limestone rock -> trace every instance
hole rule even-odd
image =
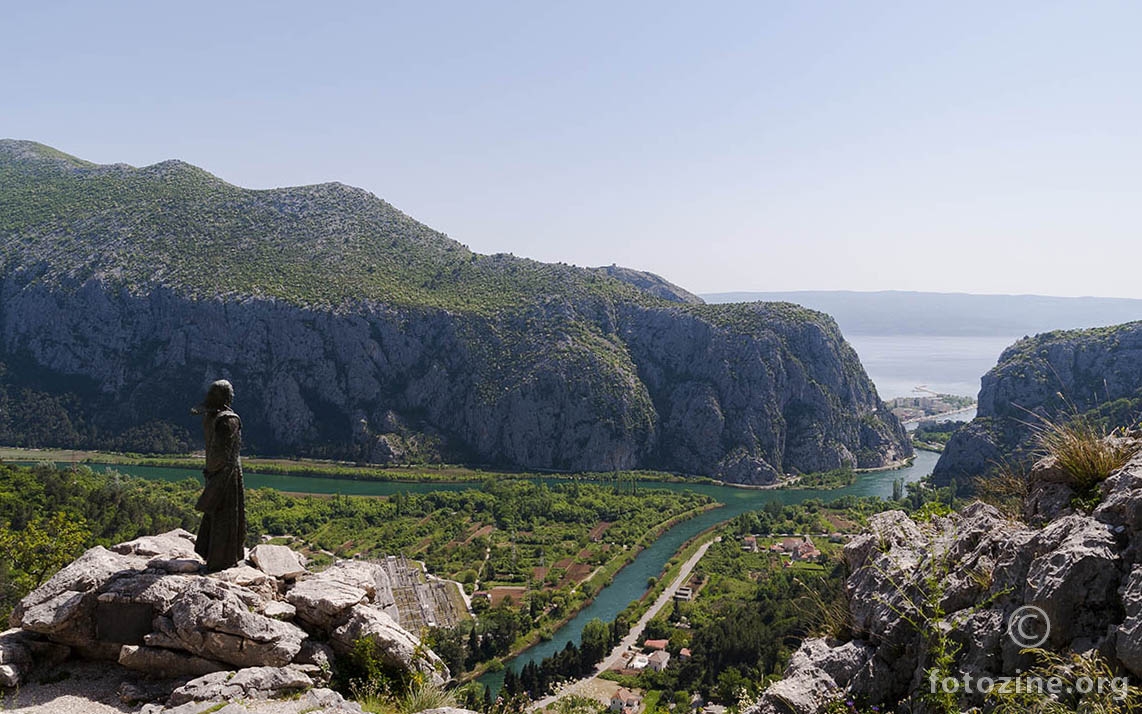
[[[184,595],[171,607],[171,616],[178,638],[189,652],[242,667],[265,665],[279,667],[289,663],[296,654],[307,634],[294,625],[269,618],[251,611],[235,594],[223,589],[210,589],[204,581],[201,587]]]
[[[1118,603],[1117,589],[1119,584],[1118,547],[1105,525],[1086,517],[1071,515],[1055,521],[1029,544],[1033,549],[1042,544],[1052,548],[1032,560],[1027,573],[1027,587],[1024,593],[1024,602],[1044,609],[1051,622],[1050,643],[1060,648],[1080,636],[1097,636],[1114,618]]]
[[[872,655],[872,648],[860,642],[851,642],[838,646],[830,646],[825,640],[813,638],[804,641],[801,646],[792,656],[782,679],[768,687],[757,702],[744,710],[744,714],[813,714],[839,698],[841,690],[861,669]]]
[[[260,570],[241,563],[233,567],[210,574],[209,576],[221,580],[245,587],[254,588],[266,584],[270,576]]]
[[[210,701],[265,698],[281,696],[309,689],[314,685],[309,677],[293,668],[277,667],[251,667],[232,672],[217,672],[196,678],[172,692],[169,703],[176,706],[192,701]]]
[[[50,630],[59,626],[84,605],[93,605],[82,596],[99,589],[118,573],[146,568],[146,559],[138,556],[122,555],[98,546],[87,551],[19,602],[10,617],[10,626],[39,631]],[[33,608],[37,610],[28,626],[23,623],[26,614]],[[79,633],[79,635],[94,638],[94,632]],[[55,611],[62,608],[68,611],[57,615]]]
[[[248,714],[247,710],[235,704],[229,704],[219,701],[207,701],[203,702],[191,701],[180,705],[167,707],[160,704],[149,704],[144,706],[139,710],[139,714]]]
[[[184,529],[176,529],[166,533],[142,537],[112,546],[114,552],[125,555],[156,556],[162,556],[166,558],[201,560],[195,551],[195,536]]]
[[[127,668],[153,676],[170,678],[195,677],[228,669],[228,665],[175,650],[158,647],[131,645],[123,645],[118,660],[119,664]]]
[[[291,588],[287,595],[288,602],[295,607],[299,618],[314,625],[329,628],[342,620],[342,615],[354,606],[367,601],[366,590],[335,580],[320,578],[314,578],[300,581]]]
[[[296,608],[289,603],[276,600],[273,600],[268,602],[262,610],[262,614],[270,618],[287,621],[293,619],[296,614]]]
[[[371,639],[386,656],[409,667],[414,668],[426,675],[436,684],[443,684],[449,677],[448,669],[441,659],[429,649],[421,647],[416,637],[402,628],[388,615],[371,605],[356,605],[349,612],[345,623],[331,633],[330,641],[334,649],[343,653],[351,652],[358,639]]]
[[[314,577],[324,580],[332,580],[364,590],[371,603],[383,608],[395,605],[390,579],[387,571],[382,564],[361,560],[340,560]]]
[[[1125,619],[1118,629],[1116,644],[1117,657],[1128,670],[1136,676],[1142,676],[1142,564],[1133,567],[1127,580],[1122,597]]]
[[[239,674],[201,696],[213,699],[254,692],[285,692],[327,683],[335,665],[333,648],[350,649],[361,636],[377,643],[394,666],[420,672],[439,684],[449,675],[440,659],[383,612],[382,606],[396,606],[384,566],[372,563],[335,563],[323,573],[306,574],[290,584],[243,564],[212,575],[170,565],[193,560],[184,556],[189,539],[183,530],[105,548],[90,549],[21,601],[12,618],[19,628],[0,634],[0,681],[15,686],[36,667],[60,661],[72,649],[79,656],[116,661],[130,670],[166,677],[208,677],[194,686],[218,685],[220,672],[240,668]],[[330,645],[309,640],[309,632],[289,621],[295,618]]]
[[[291,580],[307,572],[305,566],[300,555],[286,546],[278,545],[261,544],[256,546],[250,551],[249,558],[260,570],[272,577],[280,579]]]

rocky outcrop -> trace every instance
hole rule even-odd
[[[1131,426],[1142,406],[1142,321],[1116,327],[1052,332],[1021,340],[1002,352],[996,367],[982,377],[976,418],[952,436],[934,470],[935,481],[944,486],[954,479],[961,485],[1004,464],[1016,465],[1034,459],[1034,428],[1045,420],[1066,420],[1078,414],[1089,414],[1114,426]]]
[[[750,710],[751,714],[818,712],[841,697],[883,706],[906,703],[908,711],[930,711],[927,697],[936,654],[941,648],[953,654],[954,667],[940,676],[997,679],[1028,671],[1036,660],[1023,647],[1037,645],[1057,653],[1098,653],[1136,678],[1142,675],[1142,462],[1141,454],[1102,484],[1102,502],[1090,515],[1068,508],[1034,512],[1045,521],[1041,529],[1004,517],[995,508],[978,502],[951,516],[918,523],[897,510],[874,515],[866,532],[847,543],[844,554],[851,573],[845,585],[854,639],[847,643],[808,639],[793,657],[783,680],[770,687]],[[1024,625],[1022,642],[1009,633],[1013,614],[1028,605],[1038,610]],[[1050,486],[1053,461],[1037,464],[1035,483]],[[985,704],[978,692],[960,699],[961,710]]]
[[[598,272],[631,285],[643,291],[668,301],[692,304],[704,304],[704,299],[670,282],[655,274],[615,265],[593,268]]]
[[[228,185],[195,168],[171,162],[150,168],[93,167],[35,145],[0,141],[0,188],[34,185],[37,191],[0,193],[10,219],[0,227],[7,249],[0,259],[0,441],[149,451],[186,450],[198,437],[180,415],[199,398],[203,381],[225,376],[235,384],[248,447],[259,452],[331,456],[383,463],[438,459],[557,470],[661,469],[761,484],[782,473],[887,465],[912,453],[898,421],[884,408],[856,356],[828,316],[786,304],[705,305],[654,295],[663,284],[626,272],[616,278],[597,271],[501,256],[479,256],[362,191],[334,185],[252,192]],[[50,194],[59,205],[45,214],[36,197]]]
[[[0,686],[16,686],[37,667],[72,655],[115,662],[128,669],[163,678],[197,678],[174,692],[168,704],[175,707],[190,701],[213,701],[289,694],[328,682],[335,663],[335,652],[348,653],[363,639],[372,641],[389,666],[417,673],[428,681],[443,683],[450,675],[442,661],[394,620],[395,603],[383,566],[365,562],[338,562],[323,572],[295,571],[301,556],[283,547],[257,546],[263,571],[244,563],[225,571],[205,575],[203,562],[194,552],[193,534],[178,530],[105,548],[90,549],[18,603],[9,621],[14,629],[0,635]]]

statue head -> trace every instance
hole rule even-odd
[[[217,380],[210,385],[205,398],[201,404],[191,410],[195,414],[200,414],[207,411],[216,411],[229,408],[233,402],[234,391],[230,382],[226,380]]]

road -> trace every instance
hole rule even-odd
[[[591,676],[565,684],[555,693],[532,703],[531,710],[541,710],[552,704],[561,697],[576,694],[587,697],[586,691],[592,681],[602,672],[612,668],[620,663],[625,652],[636,643],[646,626],[673,597],[677,590],[687,582],[694,568],[704,555],[712,543],[718,541],[720,537],[702,544],[697,550],[683,565],[679,574],[661,594],[622,640],[610,653]]]

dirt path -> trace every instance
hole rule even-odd
[[[565,684],[554,694],[533,702],[530,708],[534,710],[541,710],[552,704],[561,697],[571,695],[590,696],[596,688],[593,684],[598,674],[612,668],[621,662],[623,654],[638,640],[646,626],[673,597],[677,591],[689,578],[694,568],[704,555],[712,543],[718,541],[720,537],[703,544],[683,565],[679,574],[663,592],[623,639],[611,652],[591,676]]]

